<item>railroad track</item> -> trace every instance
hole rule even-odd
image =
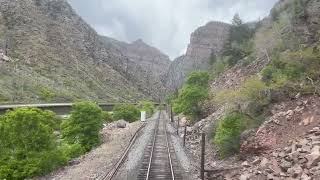
[[[178,162],[175,155],[174,150],[167,134],[166,123],[162,113],[160,111],[156,124],[153,136],[152,142],[148,146],[145,151],[141,169],[139,170],[139,174],[137,178],[139,180],[182,180],[181,172],[179,168]]]
[[[126,157],[127,157],[129,152],[131,148],[134,144],[140,131],[146,126],[145,122],[135,133],[130,140],[130,142],[128,146],[126,148],[120,159],[118,161],[109,172],[99,177],[98,180],[109,180],[113,179],[120,168],[125,161]]]

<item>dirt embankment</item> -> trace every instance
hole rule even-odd
[[[98,147],[94,149],[88,153],[72,161],[72,165],[61,168],[47,176],[37,179],[42,180],[52,179],[57,180],[82,180],[95,179],[110,170],[113,164],[115,164],[120,157],[124,150],[127,145],[128,145],[131,138],[136,131],[142,124],[141,122],[136,122],[129,124],[124,128],[118,128],[114,125],[110,125],[105,127],[102,131],[103,139],[103,143]]]
[[[207,118],[200,121],[192,127],[188,128],[187,145],[188,150],[199,158],[200,146],[200,136],[201,132],[207,133],[206,156],[206,170],[215,170],[208,174],[207,179],[229,179],[236,180],[241,179],[245,180],[266,179],[300,179],[307,180],[320,178],[320,129],[320,96],[304,96],[270,105],[270,116],[266,120],[259,128],[251,130],[241,141],[241,150],[240,154],[220,161],[216,154],[216,149],[210,139],[210,133],[215,125],[223,114],[224,110],[220,109]]]

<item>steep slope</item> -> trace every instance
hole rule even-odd
[[[118,53],[107,47],[101,37],[87,24],[80,18],[66,1],[62,0],[0,0],[0,39],[2,51],[7,51],[10,58],[10,62],[0,61],[0,102],[26,102],[53,101],[57,102],[70,101],[78,99],[88,99],[111,102],[126,101],[132,101],[146,97],[150,97],[149,94],[141,92],[138,88],[142,86],[147,86],[144,81],[136,86],[136,81],[140,77],[134,71],[130,71],[129,68],[139,71],[144,69],[137,63],[128,64],[128,59],[123,53]],[[144,76],[148,77],[149,72],[145,72]]]
[[[281,0],[275,6],[271,12],[270,16],[265,18],[251,40],[254,44],[254,50],[250,56],[239,60],[237,64],[224,71],[210,83],[210,97],[204,109],[209,108],[209,116],[191,127],[187,137],[187,147],[196,157],[200,157],[200,150],[196,145],[200,140],[200,133],[206,132],[208,141],[206,148],[206,168],[214,171],[207,174],[207,179],[319,179],[320,158],[319,143],[319,112],[320,78],[318,70],[320,66],[320,38],[319,34],[320,26],[320,2],[316,0]],[[224,122],[226,126],[236,125],[231,123],[226,125],[228,117],[235,114],[247,115],[248,120],[241,119],[250,124],[234,139],[226,134],[240,128],[227,128],[219,123]],[[221,151],[235,150],[221,161]],[[216,138],[224,137],[226,142],[222,148]],[[239,143],[240,149],[232,149],[232,145]],[[253,58],[248,63],[243,63],[249,58]],[[223,129],[225,134],[221,134]],[[228,141],[233,143],[228,145]]]
[[[191,71],[200,70],[207,70],[210,66],[210,58],[212,54],[216,55],[220,53],[223,48],[225,43],[228,38],[231,25],[225,23],[219,22],[210,22],[205,25],[199,28],[191,34],[190,44],[188,46],[186,54],[174,60],[171,65],[166,76],[167,81],[166,86],[169,92],[175,91],[180,88],[184,82],[186,77]]]
[[[153,97],[158,100],[164,97],[165,93],[165,85],[163,79],[163,77],[167,71],[171,62],[168,56],[164,54],[157,49],[153,47],[148,45],[140,39],[133,42],[129,44],[124,42],[118,41],[114,39],[106,37],[102,37],[104,41],[107,48],[111,50],[116,54],[123,55],[127,57],[128,68],[126,70],[127,77],[131,79],[139,88],[143,93]]]

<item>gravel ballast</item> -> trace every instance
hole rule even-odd
[[[144,128],[140,133],[135,143],[132,147],[129,153],[126,161],[122,166],[114,179],[117,180],[131,180],[135,179],[138,175],[139,171],[143,158],[144,153],[144,149],[146,148],[152,137],[155,126],[156,119],[157,119],[159,115],[159,111],[153,115],[153,117],[147,120],[147,124]]]

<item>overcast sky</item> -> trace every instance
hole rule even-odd
[[[198,27],[203,25],[210,21],[217,21],[230,22],[234,14],[238,12],[243,20],[248,21],[252,21],[267,16],[271,8],[278,0],[68,0],[73,7],[99,34],[115,38],[122,41],[131,42],[140,38],[147,43],[159,49],[168,55],[172,59],[184,53],[190,38],[190,34]]]

